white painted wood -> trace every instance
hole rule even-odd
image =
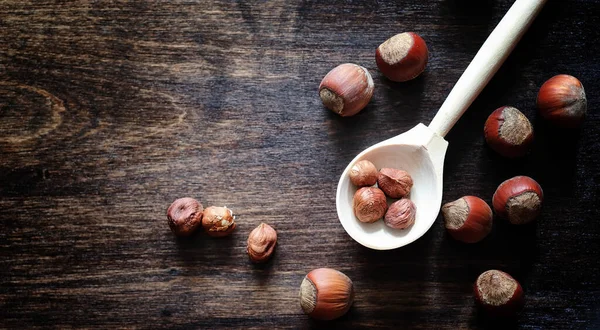
[[[429,126],[435,132],[442,137],[446,135],[483,89],[505,60],[518,42],[547,0],[517,0],[489,36],[484,43],[470,64],[455,85]]]
[[[443,138],[476,97],[507,56],[527,28],[546,0],[517,0],[484,44],[456,85],[428,128],[423,123],[404,133],[367,148],[352,160],[341,175],[336,192],[336,206],[339,219],[346,232],[356,241],[369,248],[379,250],[395,249],[411,243],[425,234],[436,220],[441,206],[443,181],[443,165],[448,142]],[[364,159],[370,160],[377,168],[390,167],[406,170],[412,176],[414,184],[409,197],[415,204],[417,210],[415,224],[406,230],[389,229],[382,220],[369,224],[361,223],[353,214],[353,196],[357,189],[349,180],[349,171],[355,163]]]

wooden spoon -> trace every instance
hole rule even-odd
[[[444,137],[483,89],[505,60],[527,29],[547,0],[517,0],[489,36],[450,93],[429,126],[421,124],[406,132],[372,146],[360,153],[351,161],[342,174],[337,187],[336,203],[339,220],[346,231],[354,240],[371,249],[384,250],[399,248],[416,240],[426,233],[435,221],[441,207],[444,158],[448,144]],[[352,206],[353,196],[357,189],[349,180],[349,171],[355,163],[363,159],[370,160],[378,169],[388,167],[406,170],[412,176],[414,184],[409,197],[416,205],[416,219],[414,225],[404,231],[387,227],[382,220],[375,223],[361,223],[354,215]]]

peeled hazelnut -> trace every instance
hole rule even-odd
[[[195,199],[186,197],[175,200],[170,206],[167,211],[167,217],[169,226],[173,233],[178,236],[189,236],[202,224],[203,208],[201,204]]]
[[[353,302],[354,296],[354,290],[352,281],[344,274],[336,270],[328,268],[320,268],[309,272],[301,283],[300,292],[300,303],[304,313],[317,320],[332,320],[340,317],[346,313],[350,308]]]
[[[349,173],[349,177],[351,182],[355,185],[359,187],[370,186],[374,185],[377,181],[378,173],[377,169],[373,163],[367,160],[361,160],[354,165],[351,169]]]
[[[524,306],[524,297],[523,290],[519,282],[506,273],[498,270],[488,270],[480,275],[477,279],[474,285],[474,289],[475,299],[479,307],[483,309],[488,316],[497,317],[511,317],[518,313]]]
[[[473,196],[465,196],[457,200],[446,204],[442,208],[442,212],[445,222],[445,226],[449,234],[455,239],[467,243],[475,243],[480,241],[490,233],[492,228],[492,220],[493,216],[492,211],[488,204],[480,198]]]
[[[390,168],[382,168],[379,172],[377,182],[378,186],[388,197],[393,198],[401,198],[407,196],[410,192],[413,185],[413,181],[411,177],[408,172],[402,170]]]
[[[362,187],[355,192],[353,199],[353,208],[355,216],[362,222],[371,223],[380,219],[385,215],[387,208],[387,203],[385,195],[381,190],[375,187]]]
[[[413,225],[415,221],[416,207],[414,203],[410,200],[406,198],[403,198],[395,202],[390,205],[385,215],[384,220],[385,224],[391,228],[400,229],[405,229]]]
[[[506,219],[513,224],[527,224],[534,220],[540,213],[543,200],[543,192],[541,187],[536,181],[529,177],[525,176],[516,176],[501,183],[498,187],[493,196],[492,204],[495,212],[502,218]]]
[[[373,94],[374,84],[371,76],[367,69],[361,66],[350,63],[346,63],[338,66],[330,71],[322,80],[319,87],[319,94],[324,106],[329,109],[342,116],[353,116],[362,110],[369,102]]]
[[[489,116],[485,123],[484,130],[485,140],[492,149],[504,157],[514,158],[524,156],[528,151],[531,145],[533,138],[533,128],[527,117],[516,108],[508,106],[504,106],[497,109]]]
[[[232,211],[226,207],[220,207],[212,206],[205,209],[202,221],[202,225],[207,234],[214,237],[220,237],[227,236],[235,229],[236,225],[234,221],[235,217],[233,215]]]
[[[247,253],[251,261],[257,263],[262,263],[267,261],[271,257],[277,242],[277,233],[272,227],[264,223],[262,223],[250,233],[247,243]]]
[[[561,74],[553,77],[546,81],[540,88],[537,98],[537,106],[542,117],[559,126],[570,128],[576,127],[580,125],[586,115],[587,109],[587,101],[584,89],[581,82],[576,78],[569,75]]]
[[[423,72],[428,62],[428,50],[425,41],[417,34],[413,32],[405,32],[394,36],[387,40],[378,47],[376,51],[376,62],[378,67],[382,74],[392,81],[401,82],[407,81],[415,78]]]

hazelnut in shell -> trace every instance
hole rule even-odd
[[[488,270],[480,275],[477,279],[474,285],[474,291],[475,299],[478,305],[488,316],[495,317],[514,317],[524,307],[524,294],[520,283],[508,274],[498,270]]]
[[[349,178],[352,183],[358,187],[370,186],[374,185],[377,181],[378,173],[377,169],[373,163],[367,160],[361,160],[354,164],[350,170],[349,174]]]
[[[408,196],[413,185],[413,180],[409,173],[403,170],[396,169],[392,168],[382,168],[379,172],[377,182],[378,186],[385,194],[387,196],[391,198],[402,198]]]
[[[200,202],[192,198],[186,197],[175,200],[170,206],[167,211],[167,217],[169,226],[173,233],[178,236],[189,236],[202,224],[203,208]]]
[[[225,207],[210,206],[204,210],[204,214],[202,220],[202,225],[205,231],[209,236],[218,237],[223,237],[229,235],[235,229],[236,225],[234,220],[235,218],[231,210]]]
[[[492,220],[493,216],[492,211],[488,204],[480,198],[473,196],[465,196],[461,198],[443,205],[442,210],[446,228],[448,232],[454,239],[467,243],[475,243],[480,241],[488,235],[492,229]]]
[[[372,97],[374,89],[374,83],[370,74],[366,68],[352,63],[346,63],[338,66],[330,71],[322,80],[319,87],[319,95],[325,107],[342,116],[353,116],[362,110],[369,102]]]
[[[525,176],[516,176],[501,183],[496,190],[493,196],[492,203],[494,210],[499,217],[506,219],[513,224],[526,224],[531,222],[540,214],[543,200],[543,192],[541,186],[532,178]]]
[[[587,112],[587,101],[584,89],[582,83],[576,78],[572,76],[564,74],[560,74],[553,77],[546,81],[540,88],[537,98],[537,105],[540,115],[547,120],[558,126],[569,128],[573,128],[579,126],[585,117]]]
[[[262,263],[268,261],[274,251],[277,241],[277,232],[272,227],[264,223],[262,223],[252,231],[249,236],[247,242],[247,253],[251,261],[257,263]]]
[[[387,210],[387,203],[385,194],[379,189],[375,187],[362,187],[355,192],[353,199],[353,208],[355,216],[357,217],[359,221],[367,223],[372,223],[382,218],[385,214]]]
[[[485,139],[488,145],[495,151],[504,157],[515,158],[524,156],[529,150],[533,140],[533,128],[530,122],[524,114],[514,107],[504,106],[495,110],[488,118],[485,123],[484,130]]]
[[[405,229],[413,225],[415,221],[416,213],[416,207],[414,203],[407,198],[403,198],[396,201],[390,205],[385,215],[384,220],[385,224],[389,227],[396,229]]]
[[[353,284],[349,277],[339,271],[329,268],[320,268],[309,272],[303,280],[300,289],[300,303],[304,313],[317,320],[332,320],[340,317],[347,313],[353,303],[354,297],[354,291]]]
[[[382,74],[392,81],[401,82],[407,81],[415,78],[423,72],[428,62],[428,50],[425,41],[417,34],[413,32],[406,32],[395,35],[384,42],[376,49],[376,63]]]

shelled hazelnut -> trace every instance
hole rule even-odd
[[[203,216],[203,208],[200,202],[192,198],[186,197],[175,200],[170,206],[167,211],[167,217],[169,226],[173,233],[178,236],[189,236],[201,225]]]
[[[475,243],[480,241],[488,235],[492,229],[492,220],[493,216],[492,211],[488,204],[480,198],[473,196],[465,196],[442,206],[442,212],[446,228],[449,234],[455,239],[467,243]]]
[[[353,208],[355,216],[362,222],[371,223],[381,219],[385,214],[387,210],[387,203],[385,195],[379,188],[373,187],[362,187],[355,192],[353,199]]]
[[[569,75],[561,74],[548,79],[540,88],[537,98],[537,106],[542,117],[559,126],[570,128],[579,126],[585,117],[587,112],[587,101],[584,89],[582,83],[576,78]]]
[[[409,194],[411,189],[413,185],[413,180],[409,173],[403,170],[396,169],[392,168],[384,168],[380,169],[377,181],[378,186],[385,194],[387,196],[391,198],[400,198],[405,197]]]
[[[317,320],[332,320],[340,317],[347,313],[353,303],[354,297],[354,289],[353,284],[349,277],[342,273],[336,270],[328,268],[320,268],[309,272],[301,283],[300,292],[300,303],[304,313]]]
[[[346,63],[338,66],[330,71],[322,80],[319,87],[319,95],[325,107],[342,116],[353,116],[362,110],[369,102],[372,97],[374,89],[374,83],[370,74],[366,68],[352,63]]]
[[[378,171],[374,164],[367,160],[362,160],[354,164],[350,170],[349,175],[350,181],[355,185],[359,187],[370,186],[374,185],[377,181],[378,175]]]
[[[385,224],[389,227],[396,229],[405,229],[413,225],[415,221],[416,213],[416,207],[414,203],[410,200],[406,198],[401,199],[396,201],[390,205],[385,215],[384,220]]]
[[[522,287],[516,280],[507,273],[497,270],[488,270],[480,275],[477,279],[474,285],[474,291],[475,299],[478,305],[488,316],[495,317],[513,317],[524,307],[524,296]]]
[[[504,157],[514,158],[523,156],[529,151],[533,138],[533,128],[527,117],[516,108],[508,106],[504,106],[497,109],[489,116],[485,123],[484,132],[485,140],[492,149]]]
[[[401,82],[407,81],[415,78],[423,72],[428,62],[428,50],[425,41],[417,34],[413,32],[406,32],[395,35],[384,42],[376,49],[376,63],[382,74],[392,81]]]
[[[529,177],[525,176],[516,176],[501,183],[496,190],[493,196],[492,202],[494,210],[498,216],[507,220],[513,224],[526,224],[532,222],[540,213],[543,200],[543,192],[541,187],[536,181]]]
[[[210,236],[217,237],[221,237],[229,235],[235,229],[236,225],[234,221],[235,218],[232,211],[226,207],[211,206],[204,210],[204,214],[202,220],[202,225],[206,233]]]
[[[277,232],[272,227],[264,223],[262,223],[252,231],[249,236],[247,242],[247,253],[251,261],[257,263],[262,263],[268,261],[274,251],[277,241]]]

